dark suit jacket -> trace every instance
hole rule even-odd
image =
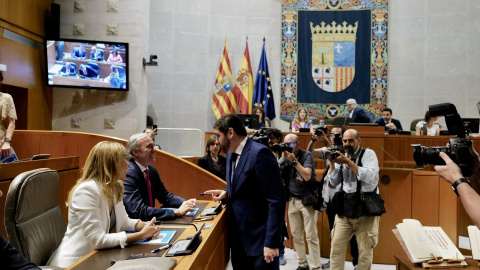
[[[75,48],[73,53],[73,57],[76,58],[86,58],[86,50],[83,50],[81,53],[79,49]]]
[[[227,156],[227,190],[229,197],[228,203],[229,219],[229,232],[237,235],[229,239],[240,239],[246,252],[247,256],[263,256],[263,251],[264,247],[279,248],[283,241],[282,231],[284,220],[286,202],[285,193],[277,161],[271,151],[265,146],[259,143],[254,142],[248,139],[239,158],[233,177],[233,184],[230,178],[231,174],[231,152]],[[230,241],[230,245],[238,245],[234,241]]]
[[[403,129],[399,120],[391,118],[391,122],[396,126],[398,131],[402,131]],[[385,126],[386,124],[384,119],[382,118],[379,119],[375,122],[378,123],[379,126]]]
[[[211,156],[208,154],[198,160],[198,166],[210,172],[215,175],[224,180],[226,179],[226,159],[224,156],[218,155],[218,165],[216,166]]]
[[[96,53],[91,52],[90,57],[91,60],[103,61],[104,59],[104,54],[102,50],[98,49],[97,48]]]
[[[184,199],[169,192],[168,192],[160,178],[157,170],[151,165],[148,166],[152,193],[153,200],[156,199],[164,205],[162,208],[149,207],[150,202],[148,196],[148,190],[146,181],[143,173],[135,162],[134,160],[130,160],[130,164],[127,171],[127,176],[124,182],[124,204],[130,218],[139,219],[144,221],[148,221],[155,217],[159,220],[175,219],[175,215],[172,209],[165,209],[163,207],[170,208],[178,208],[183,203]]]
[[[86,73],[84,73],[80,68],[79,70],[79,74],[84,76],[86,77],[93,78],[97,78],[98,74],[97,71],[94,70],[91,66],[87,65],[85,65],[86,69]]]
[[[69,74],[72,75],[76,75],[77,72],[76,71],[75,67],[71,65],[70,66],[70,70]],[[65,73],[67,72],[66,65],[62,65],[64,66],[60,69],[60,73]]]
[[[352,115],[353,121],[356,123],[370,123],[370,119],[365,109],[360,107],[355,107]]]

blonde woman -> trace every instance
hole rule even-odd
[[[66,233],[59,247],[47,264],[64,268],[69,266],[95,249],[101,249],[119,247],[123,248],[127,243],[131,243],[156,236],[159,231],[159,227],[154,225],[155,218],[148,222],[144,222],[136,219],[129,219],[123,204],[123,181],[126,177],[128,164],[126,148],[117,142],[103,141],[94,146],[87,158],[83,171],[83,175],[69,193],[67,204],[68,208],[68,224]],[[124,231],[136,231],[128,234]]]
[[[300,108],[297,112],[292,123],[292,132],[299,132],[299,129],[302,128],[310,128],[310,132],[314,131],[313,130],[313,121],[308,118],[307,110],[304,108]]]

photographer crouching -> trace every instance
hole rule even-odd
[[[311,152],[299,149],[299,141],[297,135],[293,134],[289,134],[285,136],[283,144],[274,145],[274,151],[283,150],[283,156],[279,163],[285,183],[289,190],[290,194],[290,198],[288,206],[288,214],[293,241],[298,255],[298,270],[311,269],[322,269],[320,258],[320,248],[317,227],[318,212],[312,206],[312,201],[306,202],[307,196],[311,199],[311,192],[317,185],[313,156]],[[304,228],[310,256],[310,269],[307,261],[304,237]]]

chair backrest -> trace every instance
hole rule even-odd
[[[344,126],[349,124],[353,122],[353,118],[347,117],[338,117],[334,119],[333,118],[332,125],[335,126]]]
[[[421,119],[414,119],[411,123],[410,127],[410,131],[416,131],[416,126],[418,122],[424,120],[423,118]]]
[[[90,62],[86,64],[91,67],[92,67],[93,71],[94,69],[98,77],[99,71],[99,65],[96,63]]]
[[[119,77],[120,79],[124,79],[125,77],[125,71],[123,67],[119,66],[117,66],[118,74],[119,72]]]
[[[56,171],[46,168],[43,168],[25,172],[17,176],[11,183],[6,197],[5,210],[5,226],[9,240],[24,256],[37,265],[45,265],[50,257],[60,244],[66,231],[66,224],[61,210],[59,206],[59,177]]]

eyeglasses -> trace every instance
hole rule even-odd
[[[289,143],[288,143],[290,147],[292,147],[298,142],[291,142]]]

